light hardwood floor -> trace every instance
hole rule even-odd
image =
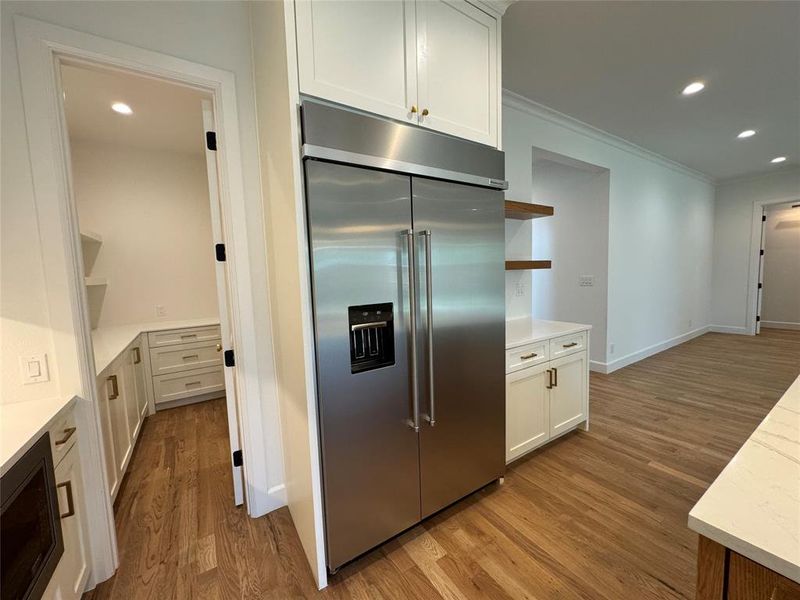
[[[91,593],[91,598],[300,598],[320,595],[336,598],[579,598],[621,600],[693,598],[697,536],[686,527],[688,511],[800,371],[800,332],[765,330],[760,337],[709,334],[609,375],[591,376],[591,431],[572,433],[512,465],[502,486],[493,484],[339,571],[323,594],[317,592],[286,508],[254,521],[233,507],[223,400],[164,411],[148,418],[117,503],[117,522],[122,565],[115,576]]]

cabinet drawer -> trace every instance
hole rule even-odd
[[[215,392],[224,392],[225,388],[223,367],[214,367],[173,374],[161,375],[153,377],[155,404],[188,398],[193,396]]]
[[[74,410],[70,409],[55,422],[49,429],[52,456],[54,466],[57,466],[70,449],[75,443],[77,437]]]
[[[550,359],[554,359],[581,351],[586,350],[587,340],[587,332],[583,331],[577,333],[555,338],[550,340]]]
[[[525,368],[545,362],[549,359],[549,351],[548,340],[526,345],[506,351],[506,374],[520,369]]]
[[[219,324],[211,326],[154,332],[150,332],[148,335],[149,344],[150,348],[179,344],[215,340],[219,340],[221,337]]]
[[[214,341],[207,341],[154,348],[150,348],[151,369],[154,376],[169,374],[188,370],[222,365],[222,352],[217,350],[218,342]]]

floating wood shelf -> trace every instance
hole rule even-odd
[[[505,216],[507,219],[526,220],[550,216],[554,215],[554,207],[549,206],[515,201],[505,200]]]
[[[544,269],[551,269],[551,260],[507,260],[505,263],[505,270],[521,270]]]
[[[103,240],[101,235],[91,231],[84,230],[80,232],[81,241],[84,243],[89,243],[102,244]]]

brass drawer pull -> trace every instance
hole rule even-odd
[[[137,364],[141,363],[141,354],[140,349],[139,347],[135,347],[134,346],[133,351],[135,354],[135,356],[133,364]]]
[[[108,399],[111,400],[118,398],[119,394],[117,375],[112,375],[107,378],[107,382],[110,382],[112,386],[112,392],[109,394]]]
[[[521,354],[520,359],[525,360],[533,358],[539,355],[536,353],[530,353],[528,354],[522,355]]]
[[[67,512],[59,515],[61,519],[67,518],[75,514],[74,506],[74,502],[72,490],[71,481],[67,481],[62,483],[57,484],[56,488],[65,488],[67,496]]]
[[[573,347],[578,345],[578,342],[570,342],[572,343],[564,344],[563,345],[564,348],[568,348]]]
[[[64,437],[54,442],[57,447],[66,443],[76,431],[76,427],[69,427],[64,430]]]
[[[558,385],[558,372],[557,368],[554,368],[552,369],[554,377],[553,386],[553,387],[557,387]]]
[[[192,354],[190,355],[185,355],[181,358],[183,358],[183,360],[194,359],[198,359],[200,355],[196,354]]]
[[[191,386],[197,386],[202,384],[202,382],[200,381],[194,381],[190,382],[186,382],[185,384],[186,389],[187,388]]]
[[[553,386],[552,371],[551,369],[547,369],[546,371],[548,375],[548,382],[546,386],[546,389],[551,389]]]

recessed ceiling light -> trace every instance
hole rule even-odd
[[[776,163],[781,163],[787,160],[788,159],[784,156],[779,156],[774,158],[769,162],[773,163],[778,164]]]
[[[751,137],[755,135],[757,131],[750,129],[740,132],[737,136],[738,138],[743,139]]]
[[[697,93],[701,91],[705,88],[705,84],[700,81],[696,81],[689,84],[683,89],[682,94],[685,95],[692,95]]]
[[[130,106],[124,103],[120,102],[114,102],[111,107],[115,112],[125,115],[131,115],[133,112]]]

